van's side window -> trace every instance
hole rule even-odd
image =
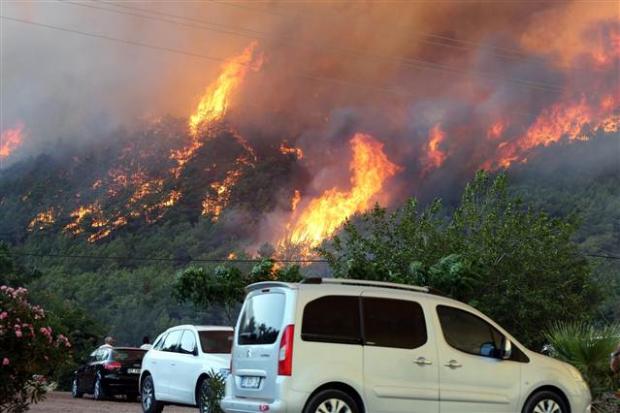
[[[444,337],[447,343],[451,346],[466,353],[488,357],[492,357],[495,349],[501,348],[503,337],[493,326],[474,314],[453,307],[443,306],[438,306],[437,311],[442,328]]]
[[[371,346],[411,349],[423,346],[427,341],[427,330],[423,310],[419,304],[413,301],[370,297],[363,297],[364,332],[365,344]]]
[[[348,344],[361,344],[360,319],[359,313],[360,309],[359,297],[355,296],[334,296],[325,296],[312,301],[307,304],[304,309],[302,324],[302,339],[305,341],[313,341]]]

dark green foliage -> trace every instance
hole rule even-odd
[[[609,356],[617,347],[620,336],[620,324],[613,324],[601,327],[586,323],[554,323],[545,335],[548,342],[551,346],[551,355],[574,366],[579,369],[584,378],[588,383],[595,399],[604,392],[614,390],[619,383],[614,378],[609,368]]]
[[[244,273],[237,267],[225,265],[219,265],[213,268],[191,266],[178,273],[173,288],[175,297],[182,302],[188,301],[200,308],[207,309],[217,306],[223,307],[230,323],[234,323],[236,315],[234,311],[245,295],[245,286],[257,282],[275,280],[290,282],[297,282],[302,279],[299,266],[295,265],[280,268],[275,266],[274,260],[264,259],[252,267],[250,271]]]
[[[215,371],[211,371],[208,378],[206,380],[208,387],[208,391],[205,395],[200,397],[205,397],[206,405],[208,407],[207,411],[210,413],[224,413],[220,406],[220,402],[223,397],[225,393],[226,379],[222,375]]]
[[[571,239],[577,228],[576,220],[551,217],[529,209],[516,198],[509,194],[505,175],[500,175],[493,179],[485,173],[480,173],[465,189],[460,205],[449,215],[437,201],[421,211],[415,200],[411,200],[403,207],[393,212],[377,207],[371,212],[345,225],[343,232],[319,251],[327,259],[338,277],[370,279],[431,286],[457,299],[470,303],[489,315],[527,344],[535,347],[542,344],[544,329],[551,320],[581,320],[591,315],[599,301],[599,292],[593,283],[590,266]]]

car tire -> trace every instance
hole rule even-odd
[[[209,383],[207,379],[202,379],[198,386],[197,404],[198,404],[199,413],[211,413],[211,407],[209,401],[211,398],[211,389]]]
[[[354,399],[348,394],[340,390],[334,390],[328,389],[320,392],[313,396],[307,404],[304,410],[304,413],[319,413],[323,412],[330,413],[360,413],[360,407]]]
[[[568,413],[569,409],[564,399],[557,393],[550,391],[541,391],[536,393],[528,399],[523,409],[522,413],[544,413],[548,412],[555,413]]]
[[[142,379],[141,384],[140,390],[141,402],[142,409],[144,413],[162,413],[164,405],[160,401],[156,400],[153,380],[151,375],[147,375]]]
[[[77,377],[74,377],[72,381],[71,392],[72,397],[75,398],[82,398],[83,394],[84,393],[79,390],[79,382]]]
[[[97,374],[95,382],[93,388],[93,395],[95,400],[105,400],[107,397],[103,386],[103,382],[102,378],[100,374]]]

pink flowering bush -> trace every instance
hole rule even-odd
[[[0,412],[22,412],[27,410],[29,404],[38,402],[44,397],[49,385],[47,378],[57,369],[69,360],[71,356],[71,343],[64,335],[55,333],[48,323],[44,310],[38,306],[30,304],[27,300],[27,290],[23,288],[13,288],[3,285],[0,289]]]

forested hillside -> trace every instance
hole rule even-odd
[[[224,313],[216,308],[206,312],[199,311],[188,304],[181,304],[172,296],[171,287],[176,273],[194,260],[256,257],[257,252],[248,248],[247,240],[257,229],[261,216],[274,208],[284,188],[273,189],[288,182],[282,178],[295,167],[296,157],[283,154],[275,148],[264,148],[256,155],[265,159],[246,171],[232,191],[228,203],[217,220],[201,214],[199,202],[192,204],[190,197],[168,209],[157,219],[152,219],[141,209],[139,214],[131,215],[133,188],[128,184],[126,191],[106,197],[100,213],[128,214],[129,222],[108,236],[95,240],[89,238],[94,232],[71,233],[71,215],[57,213],[57,221],[31,223],[41,210],[72,211],[78,204],[74,198],[94,197],[97,191],[112,189],[113,182],[93,188],[102,172],[111,169],[110,159],[118,159],[118,155],[106,157],[123,146],[119,142],[97,150],[71,149],[60,155],[48,155],[21,162],[3,172],[0,180],[1,206],[0,232],[27,276],[24,281],[31,290],[35,299],[52,308],[73,307],[100,323],[103,332],[116,336],[121,343],[136,344],[143,335],[154,336],[169,326],[180,323],[226,323]],[[581,142],[544,149],[531,161],[508,169],[509,190],[524,199],[524,206],[556,216],[574,216],[581,221],[576,241],[583,252],[593,255],[620,255],[620,174],[618,168],[618,138],[606,136],[587,142]],[[610,294],[600,312],[600,317],[609,320],[620,317],[620,260],[590,257],[597,278]],[[186,168],[187,175],[181,181],[187,193],[198,192],[205,168]],[[301,268],[303,272],[324,274],[330,270],[321,263]],[[217,139],[205,146],[213,153],[220,143]],[[157,203],[166,189],[148,195]],[[273,248],[263,246],[260,251],[264,256],[273,253]],[[248,270],[252,263],[234,263]],[[450,198],[456,198],[462,190],[461,186]],[[216,263],[197,262],[195,264],[209,266]],[[150,156],[159,156],[156,146]],[[423,198],[429,199],[433,193],[423,193]]]

